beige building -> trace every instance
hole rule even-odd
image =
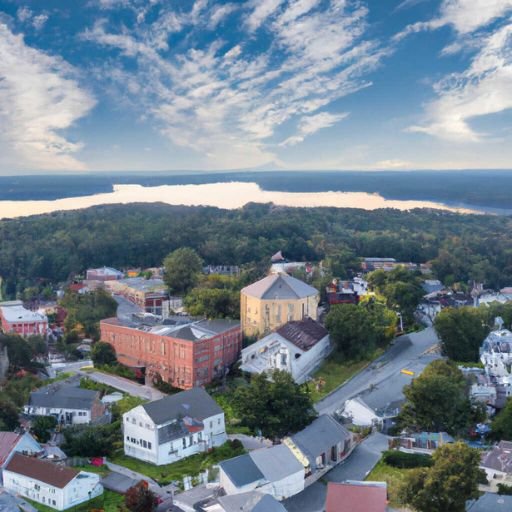
[[[307,317],[317,320],[317,312],[319,300],[319,293],[316,289],[301,281],[286,274],[272,274],[241,290],[241,322],[244,335],[250,336],[267,334],[290,321],[299,321]]]

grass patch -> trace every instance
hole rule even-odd
[[[158,466],[132,458],[123,454],[119,454],[110,459],[113,463],[118,464],[149,477],[157,482],[161,485],[166,485],[174,481],[179,481],[185,476],[196,476],[201,472],[222,461],[245,453],[245,450],[239,441],[228,441],[223,445],[214,449],[207,453],[196,454],[168,465]]]
[[[393,467],[388,465],[381,460],[380,460],[374,468],[364,480],[371,481],[385,481],[387,484],[387,488],[389,503],[390,507],[398,507],[402,506],[398,497],[399,488],[405,480],[408,473],[412,470]]]
[[[70,508],[74,512],[89,512],[92,510],[100,510],[106,512],[123,512],[127,510],[124,504],[124,496],[105,489],[103,494],[92,500]],[[39,512],[55,512],[56,509],[40,504],[30,499],[24,498],[28,502],[32,504]]]
[[[98,474],[102,476],[103,477],[110,473],[111,472],[106,465],[100,466],[95,466],[90,464],[86,464],[84,465],[72,466],[72,468],[77,470],[82,471]]]
[[[317,402],[333,391],[357,373],[363,369],[372,361],[384,353],[382,349],[378,349],[369,357],[360,361],[348,361],[340,358],[335,354],[328,358],[316,372],[313,376],[313,381],[308,384],[313,401]],[[316,383],[323,382],[319,390]]]

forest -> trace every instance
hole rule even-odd
[[[342,278],[358,269],[360,257],[393,257],[400,261],[423,262],[431,261],[435,275],[448,284],[478,281],[493,289],[512,284],[512,217],[485,215],[465,215],[436,210],[418,209],[407,212],[390,209],[373,211],[329,208],[288,208],[265,204],[250,204],[240,210],[226,210],[210,207],[189,207],[158,204],[133,204],[100,206],[82,210],[0,221],[0,275],[3,281],[3,297],[10,298],[33,286],[44,288],[70,279],[91,267],[106,265],[122,268],[160,266],[166,255],[179,247],[189,247],[195,250],[206,264],[238,264],[259,277],[269,265],[271,255],[281,249],[289,260],[325,261]]]

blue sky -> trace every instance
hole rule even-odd
[[[427,169],[512,168],[512,0],[84,0],[76,3],[68,0],[0,0],[0,175],[25,172],[127,170],[208,170],[258,168],[306,169]]]

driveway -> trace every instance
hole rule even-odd
[[[373,468],[379,460],[383,451],[387,450],[388,446],[388,437],[379,433],[374,433],[367,438],[358,446],[354,450],[348,459],[325,475],[321,480],[311,485],[300,493],[284,501],[283,504],[288,512],[321,512],[324,510],[327,491],[327,485],[326,481],[335,482],[343,482],[347,480],[363,480],[366,476]]]
[[[380,357],[346,383],[319,402],[315,406],[319,414],[332,414],[338,409],[342,407],[345,401],[358,395],[366,390],[377,386],[398,373],[403,369],[412,369],[420,370],[433,359],[433,355],[424,355],[424,353],[438,343],[438,338],[433,328],[429,327],[419,332],[397,338],[392,346]]]
[[[83,372],[79,371],[78,373],[91,379],[97,382],[106,384],[128,394],[152,401],[168,396],[152,387],[140,384],[125,378],[96,371],[88,372]]]

